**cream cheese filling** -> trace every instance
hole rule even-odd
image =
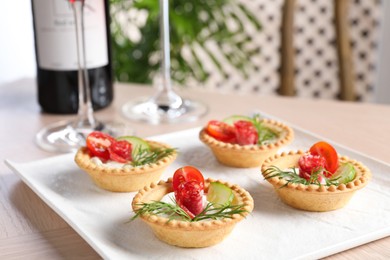
[[[108,168],[117,169],[125,168],[127,167],[131,168],[134,167],[129,164],[122,163],[110,160],[106,161],[107,162],[102,162],[102,160],[100,158],[96,157],[92,157],[90,161],[98,166],[103,166]]]

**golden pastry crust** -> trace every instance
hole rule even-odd
[[[239,186],[222,181],[209,178],[205,180],[205,190],[209,188],[209,183],[217,181],[222,183],[231,188],[235,197],[232,203],[245,205],[244,208],[247,212],[242,214],[236,214],[229,218],[225,218],[220,220],[216,220],[192,222],[177,220],[169,220],[168,218],[161,216],[149,214],[140,216],[141,219],[150,226],[157,238],[166,243],[180,247],[193,248],[208,247],[216,244],[222,241],[233,229],[236,223],[242,220],[253,210],[254,204],[253,200],[250,194]],[[134,198],[132,204],[135,213],[141,207],[140,204],[161,200],[163,196],[173,191],[172,184],[172,177],[166,181],[161,181],[157,184],[153,183],[149,186],[143,188]]]
[[[244,168],[259,167],[268,158],[273,155],[281,148],[292,142],[294,138],[294,133],[292,129],[286,125],[277,121],[268,119],[263,119],[262,121],[265,126],[279,133],[278,138],[272,143],[264,145],[241,145],[222,142],[217,140],[208,134],[204,128],[200,131],[199,138],[204,143],[211,149],[218,161],[225,165],[233,167]]]
[[[275,177],[267,179],[268,182],[272,184],[283,202],[295,208],[308,211],[318,211],[318,212],[335,210],[344,207],[349,201],[356,191],[366,186],[371,176],[371,171],[361,163],[344,156],[339,156],[339,163],[351,163],[354,167],[356,171],[356,176],[352,181],[345,184],[333,185],[328,186],[322,185],[321,186],[313,184],[309,185],[288,183],[286,186],[287,181],[282,178]],[[293,167],[298,167],[298,159],[305,153],[300,150],[298,151],[291,151],[287,153],[278,154],[266,160],[262,166],[262,173],[265,178],[264,171],[271,166],[275,166],[281,169],[285,169]]]
[[[154,163],[136,167],[130,167],[114,168],[103,165],[97,165],[91,161],[91,157],[86,147],[81,147],[75,155],[75,161],[78,166],[86,172],[87,172],[96,185],[106,190],[117,192],[126,192],[137,191],[150,183],[158,181],[166,167],[170,165],[177,157],[177,153],[176,151]],[[153,148],[171,148],[169,145],[158,142],[145,140]]]

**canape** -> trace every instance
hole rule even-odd
[[[204,143],[210,148],[218,161],[223,164],[231,167],[246,168],[257,167],[261,166],[265,159],[275,154],[281,148],[292,142],[294,138],[294,132],[289,126],[277,121],[269,119],[263,119],[256,115],[255,117],[237,116],[232,116],[220,121],[213,120],[209,122],[207,126],[200,131],[199,138]]]
[[[177,156],[177,151],[166,144],[158,142],[147,140],[132,136],[126,136],[115,139],[108,135],[100,132],[93,132],[87,138],[87,146],[79,149],[75,156],[75,162],[81,169],[88,173],[95,184],[99,187],[106,190],[116,192],[127,192],[136,191],[151,183],[159,180],[164,170],[174,161]]]
[[[296,151],[285,152],[274,156],[266,160],[262,166],[262,175],[268,182],[272,184],[276,192],[284,203],[295,208],[308,211],[318,211],[316,212],[330,211],[342,208],[348,203],[356,191],[366,186],[371,176],[370,170],[361,163],[346,156],[339,156],[334,148],[329,144],[325,142],[318,142],[312,146],[308,152]]]
[[[191,248],[208,247],[219,243],[223,240],[230,234],[237,223],[245,218],[253,209],[253,200],[249,193],[237,185],[219,180],[209,179],[204,180],[200,172],[196,168],[189,166],[180,168],[176,171],[174,176],[166,181],[162,181],[150,185],[139,191],[133,200],[132,205],[133,209],[136,214],[133,219],[139,217],[152,229],[156,237],[162,241],[168,244],[180,247]]]

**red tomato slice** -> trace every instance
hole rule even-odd
[[[93,132],[92,132],[87,136],[86,143],[88,149],[92,155],[100,158],[104,160],[109,160],[110,156],[108,149],[111,145],[111,144],[116,142],[114,138],[107,134],[100,132],[95,131]]]
[[[237,144],[242,145],[250,145],[257,144],[258,140],[258,134],[257,130],[254,126],[250,121],[239,120],[233,124],[236,129],[236,140]]]
[[[218,140],[223,142],[234,143],[236,142],[236,130],[234,126],[225,123],[220,121],[214,120],[210,120],[206,128],[206,132],[211,136]]]
[[[132,157],[132,147],[130,143],[124,140],[120,141],[115,141],[108,149],[110,155],[110,159],[117,162],[124,163],[131,161]]]
[[[204,178],[202,174],[199,170],[194,167],[190,166],[185,166],[176,170],[173,176],[173,187],[174,191],[176,191],[181,183],[192,181],[196,181],[200,183],[203,190],[204,186]]]
[[[310,153],[314,155],[319,155],[325,158],[326,162],[325,163],[325,169],[331,173],[332,174],[325,174],[326,177],[330,177],[337,169],[339,165],[338,159],[338,155],[335,149],[331,145],[326,142],[322,141],[315,143],[310,149]]]

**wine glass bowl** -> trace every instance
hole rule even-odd
[[[97,121],[97,124],[93,127],[74,125],[79,121],[70,121],[64,120],[49,125],[41,129],[36,135],[35,140],[39,147],[50,152],[73,152],[78,150],[81,146],[85,146],[87,135],[93,131],[101,131],[110,134],[111,136],[132,135],[134,134],[134,130],[127,124],[119,122],[111,122],[107,121],[103,122]]]
[[[171,123],[187,121],[193,121],[204,115],[208,112],[207,106],[203,103],[199,101],[183,98],[176,93],[172,88],[170,70],[170,51],[169,28],[169,0],[159,0],[160,10],[160,38],[162,54],[161,71],[162,69],[162,82],[159,86],[157,93],[151,97],[143,97],[128,101],[122,108],[123,115],[128,118],[134,120],[147,122],[155,124],[162,123]]]
[[[141,97],[127,102],[122,108],[123,113],[127,118],[138,121],[142,121],[154,124],[163,123],[185,122],[194,121],[203,115],[207,113],[207,106],[197,101],[189,99],[184,99],[172,91],[172,94],[168,95],[167,97],[158,95],[150,97]]]
[[[37,133],[36,138],[36,143],[43,149],[52,152],[68,152],[73,151],[79,148],[85,141],[82,135],[77,132],[72,126],[71,121],[60,121],[50,125],[42,129]]]

